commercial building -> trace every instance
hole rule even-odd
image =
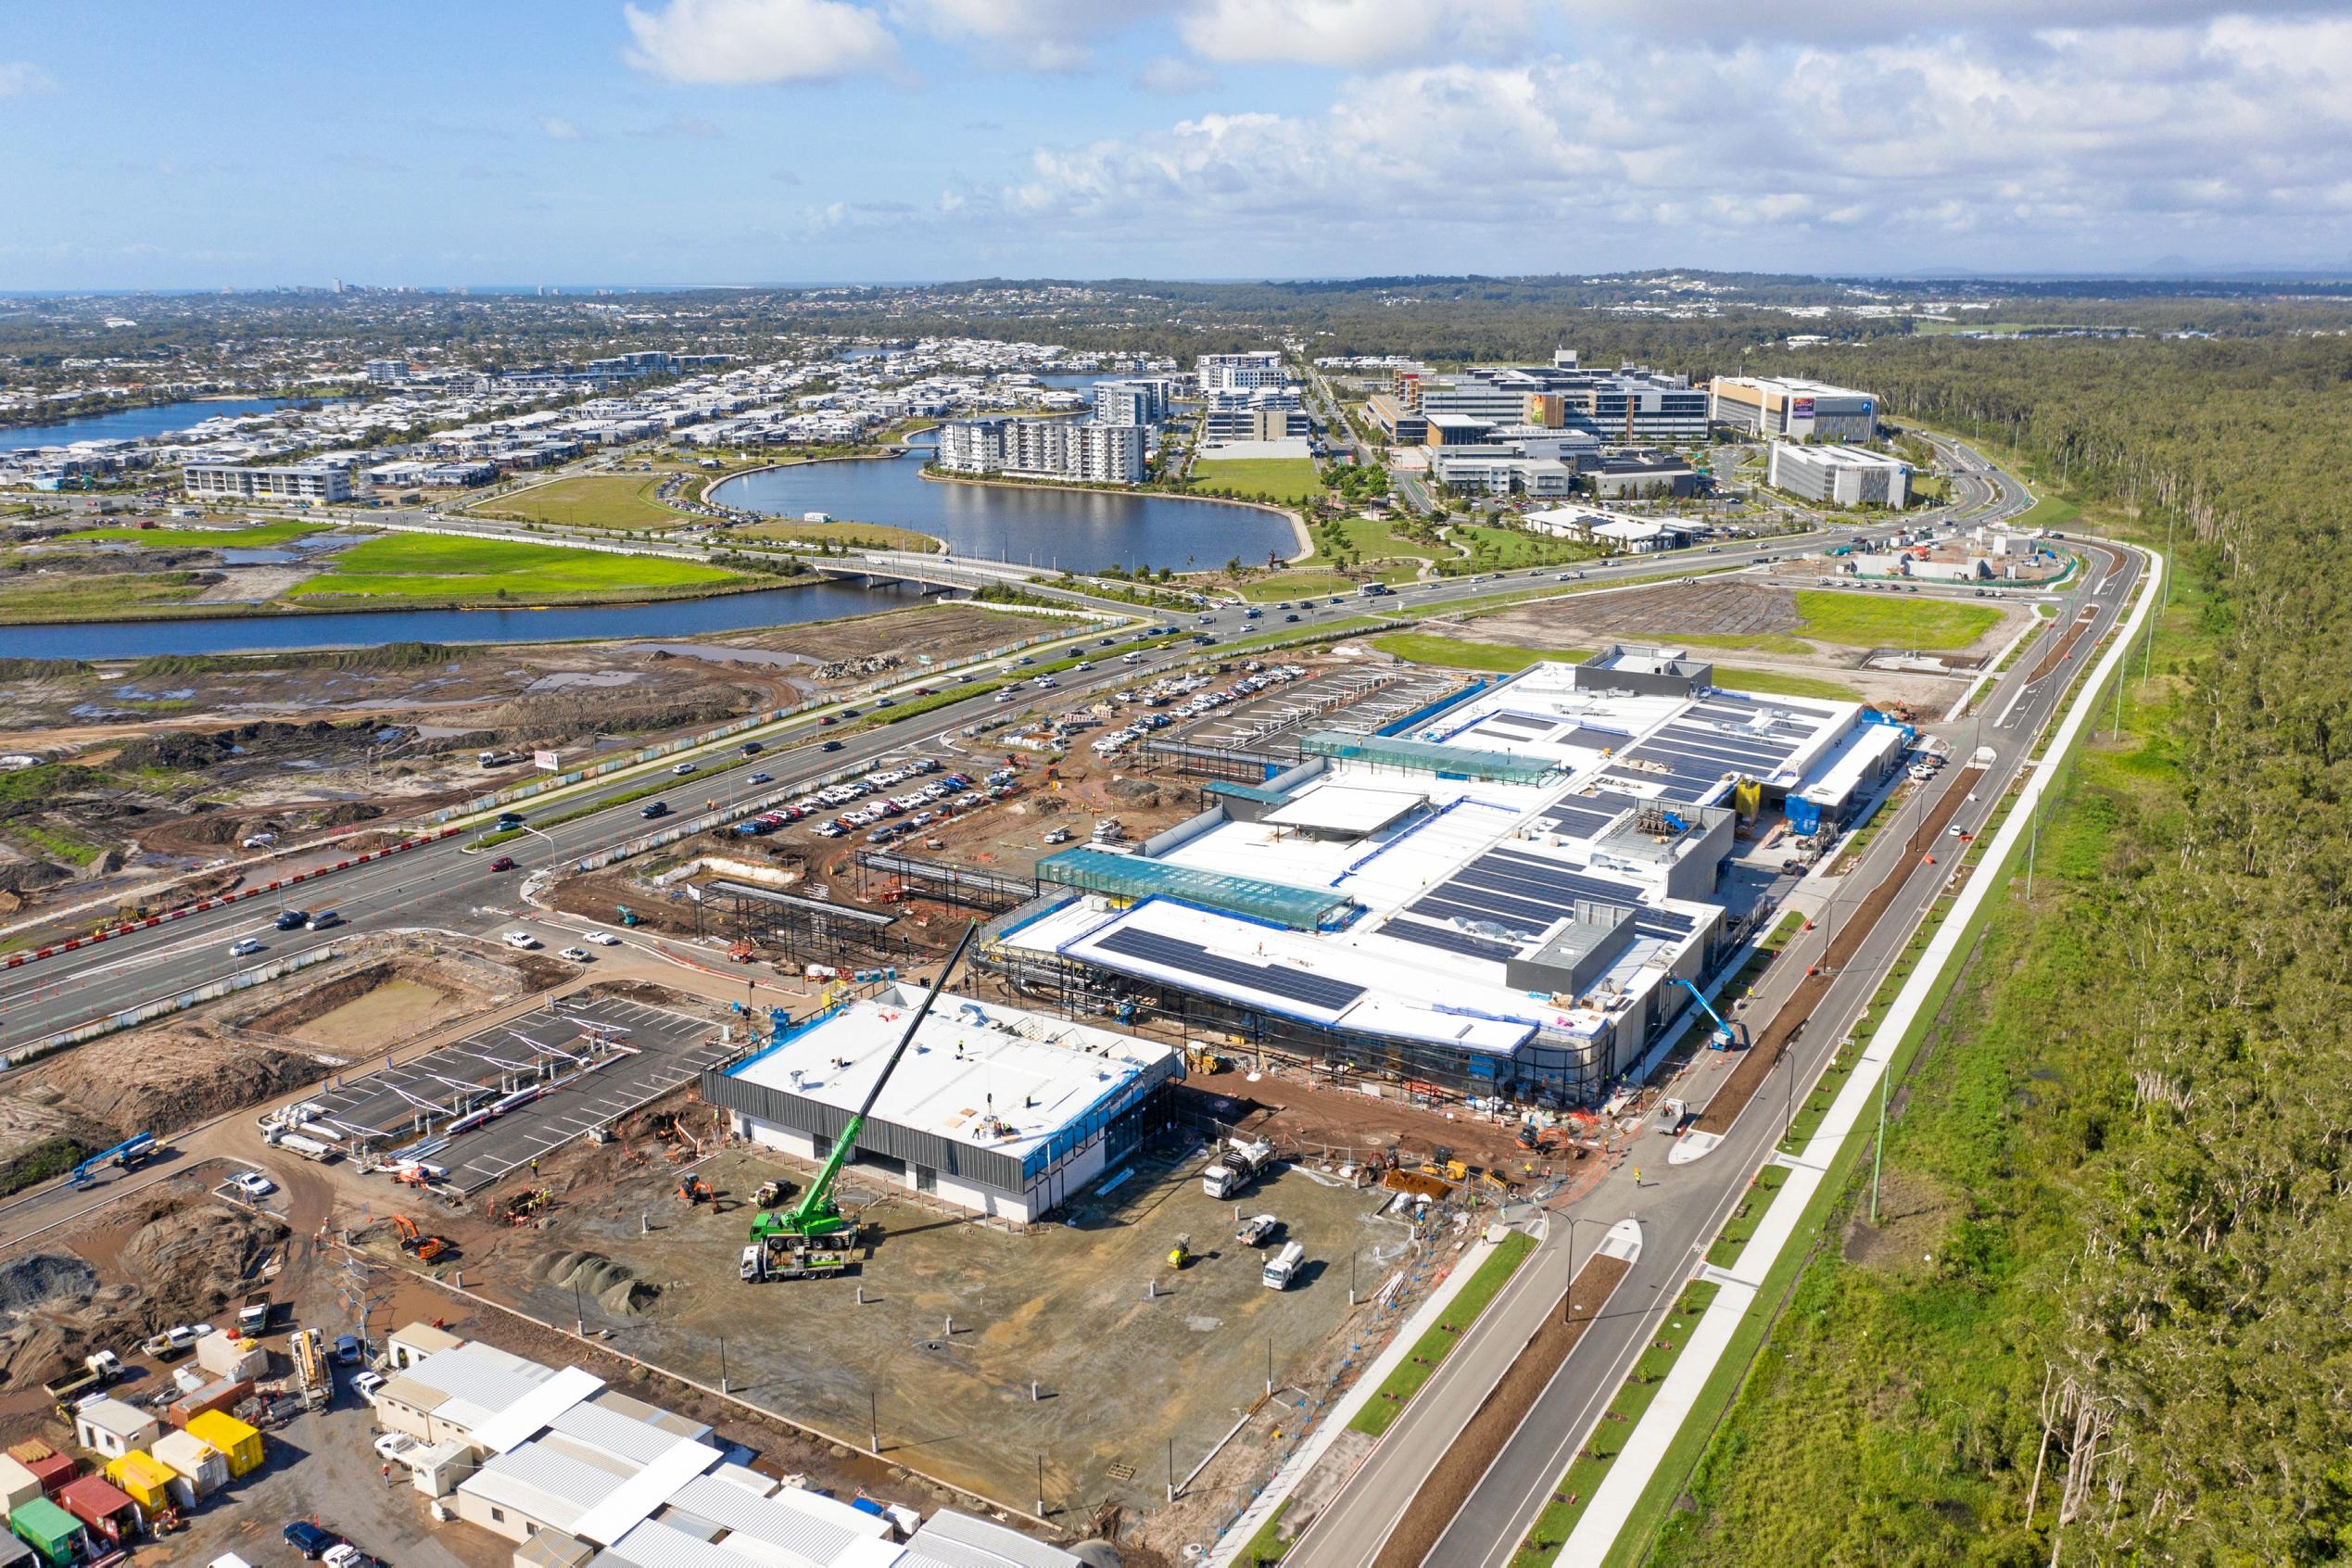
[[[1432,459],[1431,473],[1438,482],[1453,489],[1492,495],[1522,494],[1542,498],[1562,498],[1573,492],[1576,474],[1575,465],[1552,459],[1520,456],[1507,450],[1482,449],[1471,451],[1441,451]]]
[[[1745,433],[1791,440],[1854,441],[1870,439],[1876,435],[1877,403],[1872,394],[1797,377],[1717,376],[1710,384],[1711,419],[1714,424]]]
[[[1690,463],[1666,453],[1655,452],[1605,453],[1578,465],[1587,488],[1602,499],[1680,498],[1695,495],[1700,487],[1697,471]]]
[[[1683,378],[1628,364],[1611,371],[1580,367],[1573,351],[1562,349],[1551,365],[1480,367],[1448,377],[1421,378],[1413,384],[1411,407],[1427,416],[1459,415],[1496,424],[1588,431],[1605,441],[1680,444],[1701,442],[1707,434],[1709,394]]]
[[[1026,1221],[1043,1217],[1128,1157],[1150,1131],[1157,1094],[1182,1075],[1181,1059],[1170,1047],[1046,1015],[942,994],[926,1019],[857,1139],[856,1167],[891,1183],[972,1212]],[[891,987],[877,996],[817,1014],[742,1063],[703,1075],[702,1097],[730,1113],[738,1134],[808,1160],[822,1159],[864,1099],[903,1032],[905,1015],[921,998],[917,987]]]
[[[1427,419],[1416,409],[1409,408],[1397,394],[1375,394],[1367,398],[1366,409],[1371,421],[1396,445],[1417,446],[1424,444],[1428,435]]]
[[[1715,898],[1738,814],[1779,808],[1789,792],[1840,779],[1841,759],[1873,729],[1859,703],[1751,695],[1716,689],[1711,665],[1670,649],[1613,648],[1578,665],[1548,661],[1373,735],[1309,734],[1298,764],[1258,783],[1209,785],[1210,808],[1130,854],[1067,850],[1038,864],[1039,896],[985,929],[981,961],[1082,1016],[1125,1006],[1202,1034],[1305,1059],[1369,1087],[1579,1103],[1601,1097],[1690,1005],[1677,980],[1698,981],[1736,946],[1742,921]],[[1866,792],[1863,768],[1816,812],[1841,813]]]
[[[1267,440],[1307,436],[1312,427],[1297,389],[1290,386],[1270,386],[1248,391],[1220,391],[1206,395],[1202,437],[1206,440]]]
[[[1914,469],[1908,462],[1890,455],[1844,445],[1803,446],[1785,441],[1772,443],[1767,470],[1767,484],[1811,500],[1845,507],[1874,505],[1899,509],[1908,504],[1908,487]]]
[[[903,1507],[859,1506],[761,1474],[714,1440],[713,1427],[627,1396],[576,1366],[557,1369],[467,1341],[410,1364],[372,1397],[382,1425],[415,1436],[418,1407],[430,1403],[426,1425],[446,1433],[400,1456],[413,1487],[462,1520],[516,1544],[518,1566],[568,1568],[592,1562],[613,1568],[986,1568],[991,1563],[1080,1568],[1080,1559],[988,1523],[942,1510],[927,1522]]]
[[[1629,553],[1645,553],[1679,549],[1689,543],[1697,529],[1683,520],[1632,516],[1590,507],[1569,507],[1529,512],[1521,519],[1525,527],[1551,537],[1583,539]]]
[[[346,502],[353,496],[350,468],[339,463],[310,462],[278,466],[213,463],[191,463],[183,470],[183,487],[189,494],[202,499],[249,499],[267,498],[329,503]]]
[[[1205,396],[1219,392],[1246,391],[1283,386],[1287,379],[1279,350],[1261,350],[1229,354],[1207,354],[1197,357],[1195,371],[1199,393]]]
[[[1109,424],[1062,420],[1027,420],[998,416],[945,423],[940,427],[937,464],[949,473],[1032,477],[1100,484],[1134,484],[1145,477],[1149,434],[1142,424]]]

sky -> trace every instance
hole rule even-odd
[[[2175,0],[405,0],[399,6],[168,0],[9,0],[0,37],[0,290],[381,285],[895,283],[993,276],[1216,278],[1604,272],[1663,266],[1839,273],[2352,268],[2352,8],[2340,0],[2282,0],[2234,10]]]

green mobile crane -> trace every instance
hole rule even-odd
[[[978,925],[968,925],[919,1005],[855,1113],[845,1125],[818,1172],[796,1203],[787,1209],[763,1211],[753,1220],[740,1259],[740,1278],[746,1282],[831,1276],[845,1271],[855,1239],[855,1225],[841,1211],[834,1195],[839,1175],[854,1150],[855,1143],[879,1096],[966,949]]]

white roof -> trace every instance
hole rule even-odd
[[[556,1375],[555,1370],[474,1340],[424,1358],[393,1381],[395,1385],[409,1382],[444,1395],[443,1400],[432,1408],[434,1415],[473,1433]]]
[[[1175,1055],[1170,1046],[1046,1015],[942,993],[876,1105],[873,1115],[901,1127],[986,1146],[1017,1157],[1027,1154],[1140,1075],[1163,1068]],[[735,1076],[854,1112],[885,1066],[921,995],[920,987],[898,986],[856,1003],[737,1069]]]
[[[1260,819],[1280,825],[1361,834],[1372,832],[1428,800],[1426,793],[1328,784],[1310,788]]]
[[[74,1412],[77,1422],[117,1435],[129,1435],[161,1424],[152,1415],[118,1399],[105,1398],[77,1409]]]
[[[474,1443],[492,1452],[504,1452],[534,1435],[603,1387],[603,1380],[579,1368],[567,1367],[528,1390],[506,1408],[470,1430]],[[664,1434],[664,1446],[671,1439]]]
[[[1857,727],[1841,748],[1830,754],[1800,792],[1804,798],[1821,803],[1834,803],[1845,798],[1856,786],[1883,767],[1891,753],[1903,748],[1904,738],[1900,727],[1876,723]]]
[[[936,1563],[945,1568],[1082,1568],[1081,1558],[1000,1524],[950,1510],[941,1510],[908,1542],[910,1555],[926,1564]]]
[[[598,1545],[611,1544],[667,1503],[683,1486],[718,1462],[723,1456],[720,1449],[694,1439],[681,1439],[613,1488],[570,1528],[570,1533]]]

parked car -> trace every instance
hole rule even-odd
[[[511,948],[522,951],[537,950],[540,945],[538,940],[529,932],[518,929],[504,933],[502,940]]]
[[[415,1438],[405,1433],[388,1432],[379,1435],[373,1444],[374,1450],[384,1460],[393,1460],[420,1447]]]
[[[354,1394],[363,1398],[370,1398],[386,1385],[387,1379],[382,1374],[375,1372],[363,1370],[353,1374],[349,1381],[349,1385]]]
[[[322,1559],[326,1568],[389,1568],[384,1561],[346,1541],[327,1549]]]
[[[248,1170],[233,1173],[228,1183],[247,1198],[259,1199],[277,1190],[274,1182],[261,1172]]]
[[[305,1561],[317,1561],[335,1546],[346,1544],[340,1536],[307,1520],[297,1520],[285,1525],[283,1534],[286,1542],[295,1548]]]

